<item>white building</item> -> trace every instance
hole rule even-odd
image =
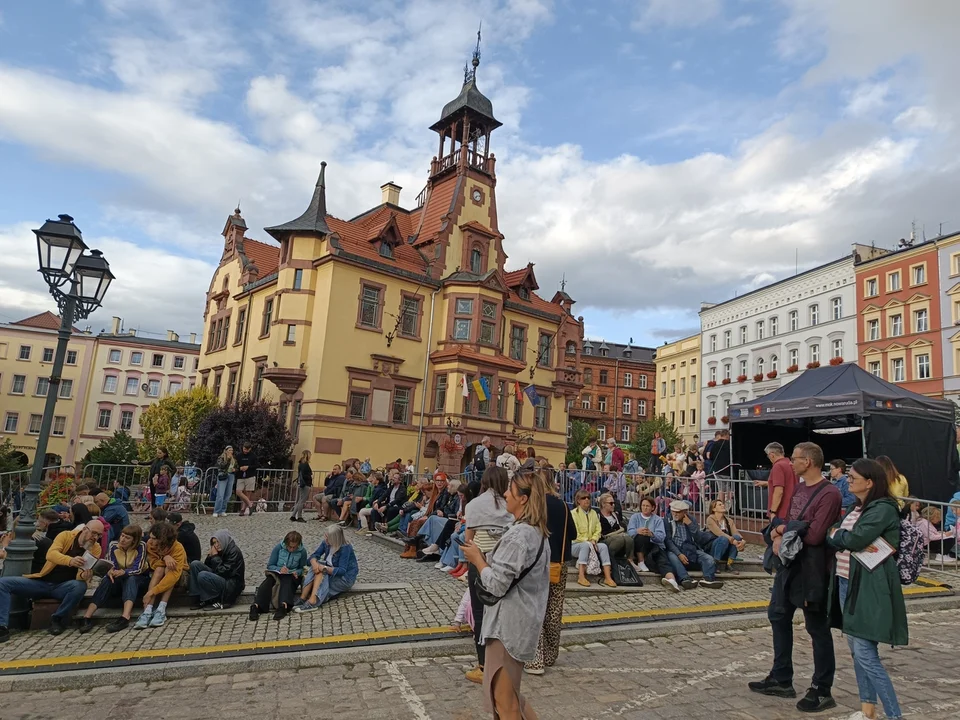
[[[763,396],[795,378],[812,363],[827,364],[833,357],[857,362],[857,321],[853,256],[848,256],[718,304],[703,303],[700,310],[702,367],[700,437],[712,438],[715,431],[728,427],[721,419],[727,417],[729,405]]]

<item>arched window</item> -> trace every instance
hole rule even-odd
[[[379,249],[379,253],[381,257],[391,259],[394,257],[392,248],[390,244],[385,241],[381,241]]]
[[[763,358],[758,358],[757,363],[757,371],[760,375],[764,373],[764,368],[765,364]]]
[[[479,275],[483,272],[482,268],[483,260],[482,253],[479,248],[475,247],[471,252],[470,263],[470,271],[474,274]]]
[[[771,371],[778,371],[778,359],[777,355],[772,355],[770,361],[770,367]]]
[[[229,275],[226,275],[223,280],[222,289],[223,291],[227,291],[229,288]]]

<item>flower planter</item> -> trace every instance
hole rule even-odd
[[[756,382],[761,382],[764,378],[764,377],[763,373],[758,373],[753,376],[753,380]]]
[[[717,418],[712,416],[707,419],[708,426],[709,425],[715,425],[717,422]]]
[[[832,366],[837,366],[841,364],[843,364],[844,361],[842,357],[834,357],[828,362]]]
[[[806,367],[808,369],[815,369],[820,367],[820,363],[818,361],[814,361],[807,364]]]
[[[738,383],[742,383],[746,382],[748,376],[744,375],[739,375],[737,378]]]
[[[725,378],[721,381],[723,385],[727,385],[731,383],[731,379],[729,378]]]
[[[715,387],[717,384],[718,383],[714,380],[710,380],[707,384],[708,387]]]
[[[799,366],[797,365],[792,365],[787,368],[786,372],[789,373],[795,373],[799,370]]]
[[[774,379],[777,377],[778,373],[776,370],[772,370],[765,375],[769,379]]]
[[[730,423],[729,422],[729,417],[727,416],[722,416],[720,419],[721,423],[726,424]]]

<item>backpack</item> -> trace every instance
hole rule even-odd
[[[906,520],[901,520],[900,527],[900,539],[897,551],[897,567],[899,572],[901,585],[911,585],[917,581],[926,556],[926,549],[922,534],[913,524]]]
[[[484,451],[485,447],[481,444],[476,446],[473,463],[475,473],[481,476],[485,468]]]

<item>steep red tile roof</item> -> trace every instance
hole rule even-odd
[[[563,310],[556,304],[547,301],[534,292],[530,292],[530,300],[521,299],[517,293],[511,290],[507,300],[517,306],[522,306],[541,313],[548,313],[559,321],[563,314]]]
[[[259,277],[263,278],[276,272],[279,264],[279,247],[271,245],[247,238],[243,239],[243,248],[245,256],[256,265],[259,271]]]
[[[526,268],[523,269],[504,273],[504,281],[508,287],[516,287],[520,285],[526,274]]]
[[[59,330],[61,323],[61,318],[49,311],[44,312],[12,323],[12,325],[16,325],[41,329],[54,330]],[[78,329],[74,328],[75,332]]]
[[[436,238],[441,228],[443,217],[451,211],[458,185],[457,177],[453,177],[436,185],[431,189],[429,197],[423,209],[423,222],[416,239],[417,245],[430,241]]]
[[[373,231],[382,229],[387,220],[383,219],[378,224],[377,217],[372,216],[362,224],[344,220],[328,215],[327,223],[331,230],[339,235],[341,249],[346,252],[377,263],[389,265],[405,271],[422,275],[426,273],[425,262],[422,255],[412,246],[405,241],[393,247],[393,259],[380,257],[378,245],[369,241],[377,236]],[[398,214],[397,221],[405,240],[409,235],[400,219],[409,222],[409,216]]]

